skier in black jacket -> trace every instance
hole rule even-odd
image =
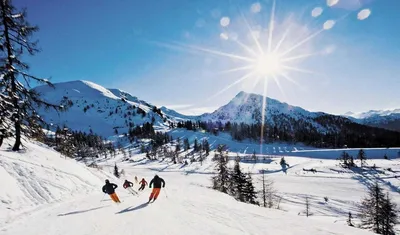
[[[148,201],[149,203],[153,198],[153,203],[156,200],[160,192],[161,188],[161,185],[164,189],[165,185],[165,181],[157,175],[155,175],[155,177],[150,181],[149,188],[152,188],[152,185],[154,185],[154,187]]]
[[[116,193],[115,194],[115,190],[118,186],[116,184],[112,183],[110,183],[108,179],[106,180],[105,181],[106,184],[105,184],[102,189],[103,192],[109,194],[112,200],[117,203],[120,203],[120,201]]]
[[[131,182],[127,180],[126,179],[123,185],[124,188],[128,190],[128,191],[134,195],[135,195],[139,194],[132,188],[134,184]]]

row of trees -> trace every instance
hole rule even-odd
[[[20,11],[14,7],[11,0],[2,0],[0,3],[0,91],[0,132],[1,138],[13,136],[15,140],[12,150],[17,152],[21,147],[21,139],[23,134],[28,137],[39,134],[42,130],[41,127],[45,123],[41,116],[36,113],[36,109],[40,107],[51,108],[60,111],[64,108],[61,104],[52,104],[42,99],[38,93],[31,89],[30,85],[32,82],[45,84],[53,86],[47,79],[37,77],[27,72],[29,67],[23,60],[26,55],[34,55],[38,52],[37,43],[31,40],[32,35],[38,30],[38,27],[30,25],[25,18],[27,14],[25,10]]]

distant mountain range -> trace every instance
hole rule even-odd
[[[118,89],[108,89],[89,81],[72,81],[70,82],[56,83],[54,89],[47,86],[41,86],[34,88],[46,101],[58,103],[66,99],[70,100],[70,107],[66,112],[58,113],[52,110],[38,110],[47,122],[52,124],[53,128],[66,126],[74,130],[97,133],[105,137],[127,133],[130,128],[137,125],[141,125],[146,122],[152,122],[156,130],[168,130],[170,123],[189,120],[224,124],[228,123],[242,123],[252,125],[260,125],[263,121],[263,104],[265,100],[265,122],[267,127],[283,131],[280,135],[294,135],[300,132],[306,135],[334,135],[356,133],[362,129],[364,134],[378,132],[382,134],[381,130],[366,127],[359,124],[398,130],[399,112],[374,112],[359,114],[362,119],[350,115],[342,116],[337,116],[321,112],[311,112],[301,108],[269,98],[265,98],[260,95],[243,92],[238,93],[230,102],[211,113],[207,113],[197,116],[186,116],[166,107],[159,108],[128,93]]]
[[[348,112],[343,115],[344,116],[358,123],[375,127],[378,127],[387,129],[391,130],[400,131],[400,109],[396,109],[392,110],[371,110],[367,112],[359,113]]]

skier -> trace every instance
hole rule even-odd
[[[144,189],[147,184],[147,183],[143,177],[139,184],[141,184],[140,189],[139,187],[139,191],[145,190]]]
[[[153,179],[151,181],[149,185],[149,188],[152,188],[153,183],[154,185],[154,187],[151,194],[150,195],[148,203],[153,199],[153,203],[156,200],[159,194],[161,189],[161,184],[164,189],[165,185],[165,181],[157,175],[155,175]]]
[[[123,187],[129,191],[131,193],[135,195],[139,194],[132,188],[133,185],[135,185],[131,182],[127,180],[126,179],[123,185]]]
[[[138,179],[136,175],[135,178],[135,182],[138,183]]]
[[[118,186],[116,184],[112,183],[111,184],[107,178],[105,181],[105,184],[102,189],[103,192],[108,194],[114,202],[119,203],[120,203],[120,201],[116,193],[115,194],[115,190]]]

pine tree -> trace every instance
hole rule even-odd
[[[382,234],[385,235],[395,235],[395,232],[394,227],[398,222],[398,217],[396,208],[396,204],[393,203],[390,198],[388,192],[382,206],[382,221],[383,219],[382,228]]]
[[[115,163],[114,170],[114,176],[118,178],[120,178],[120,175],[119,170],[116,164]]]
[[[349,212],[348,218],[347,222],[349,226],[353,227],[354,226],[352,222],[353,217],[352,216],[351,212]]]
[[[184,151],[188,151],[190,148],[190,144],[188,139],[186,137],[184,140]]]
[[[228,161],[226,157],[221,154],[218,158],[218,162],[216,166],[217,175],[212,178],[213,184],[213,189],[220,191],[227,194],[228,192],[230,181],[230,177],[229,170],[227,165]]]
[[[22,133],[28,136],[42,131],[40,124],[45,125],[44,121],[36,112],[36,107],[53,108],[56,110],[62,110],[62,106],[53,104],[41,99],[40,95],[29,86],[32,81],[36,83],[43,83],[53,87],[53,85],[46,79],[36,77],[27,73],[29,66],[21,60],[26,51],[29,55],[35,55],[38,51],[37,47],[37,42],[31,42],[30,39],[34,32],[38,31],[38,27],[30,25],[26,20],[26,10],[20,12],[15,8],[10,0],[2,0],[0,4],[0,29],[1,33],[0,42],[0,50],[5,58],[1,58],[2,89],[3,97],[8,102],[7,106],[12,107],[8,113],[10,120],[14,123],[15,141],[12,151],[20,150]]]
[[[199,151],[198,141],[196,138],[194,141],[194,151],[197,152]]]
[[[257,200],[256,202],[257,197],[257,193],[253,184],[253,181],[250,173],[247,173],[245,180],[245,185],[244,190],[243,194],[244,192],[245,201],[251,204],[258,204]]]
[[[389,235],[395,234],[393,228],[397,222],[397,218],[396,205],[392,203],[388,195],[385,197],[383,190],[377,183],[369,188],[368,195],[361,203],[360,210],[360,216],[363,228],[372,229],[375,233]]]
[[[256,152],[254,149],[252,156],[253,161],[256,163],[257,163],[257,159]]]
[[[360,160],[361,164],[361,169],[362,167],[363,169],[364,165],[366,158],[366,154],[364,150],[362,149],[360,149],[358,153],[357,158]]]
[[[230,193],[238,200],[244,202],[245,200],[245,196],[244,194],[246,181],[246,177],[244,173],[243,174],[240,168],[240,161],[236,160],[235,163],[233,170],[231,173],[231,177],[230,178],[231,180],[230,185],[231,183],[230,189]]]
[[[207,139],[204,139],[203,144],[204,151],[206,152],[206,156],[208,156],[210,151],[210,145]]]

